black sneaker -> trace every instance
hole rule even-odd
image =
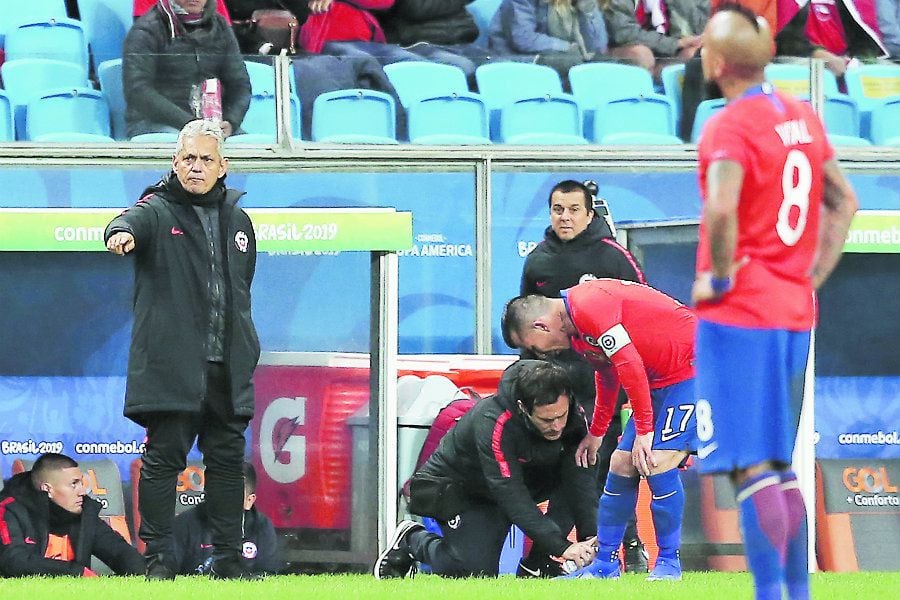
[[[644,546],[639,539],[635,538],[630,540],[626,540],[624,544],[625,556],[625,570],[629,573],[646,573],[649,569],[649,556]]]
[[[227,560],[214,560],[210,568],[209,575],[210,579],[225,580],[257,580],[262,578],[258,574],[245,570],[239,561]]]
[[[551,578],[560,576],[565,574],[562,568],[561,564],[549,558],[548,556],[536,557],[528,556],[520,559],[516,573],[516,577],[529,578]]]
[[[387,548],[380,554],[373,567],[373,574],[376,579],[386,579],[412,577],[416,572],[416,561],[410,553],[407,541],[408,534],[418,530],[424,530],[422,524],[409,520],[403,520],[397,526],[390,540]]]
[[[168,566],[164,561],[162,555],[156,554],[146,555],[146,562],[145,577],[147,581],[160,580],[175,580],[176,576],[175,570]]]

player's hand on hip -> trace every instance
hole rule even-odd
[[[133,235],[127,232],[117,232],[110,237],[107,241],[106,246],[108,250],[118,255],[123,255],[132,251],[135,246],[135,241]]]
[[[747,264],[750,260],[748,256],[744,256],[739,260],[734,262],[731,267],[729,276],[725,278],[716,279],[711,272],[701,272],[697,274],[692,289],[692,303],[695,304],[706,302],[717,302],[734,287],[734,283],[739,270]]]
[[[587,468],[596,464],[597,460],[597,453],[603,440],[602,436],[594,436],[589,433],[582,439],[576,451],[575,456],[576,464],[581,467]]]
[[[658,466],[652,451],[653,431],[645,434],[637,435],[632,450],[632,460],[633,464],[640,474],[645,477],[649,476],[654,468]]]

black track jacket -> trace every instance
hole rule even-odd
[[[202,224],[191,204],[179,201],[170,188],[175,174],[170,174],[156,185],[146,189],[143,199],[111,221],[106,229],[104,240],[119,231],[130,231],[135,237],[134,261],[135,269],[134,314],[126,391],[125,415],[141,425],[143,414],[162,411],[199,412],[206,390],[206,345],[209,311],[208,281],[210,274],[207,241]],[[225,365],[229,378],[229,390],[235,416],[252,417],[254,408],[252,375],[259,358],[260,346],[251,315],[251,287],[256,261],[256,241],[250,217],[236,205],[242,192],[228,189],[219,210],[219,220],[222,234],[228,311],[225,326]]]
[[[9,479],[0,495],[0,576],[15,577],[32,575],[71,576],[81,576],[86,568],[90,568],[92,555],[98,557],[118,575],[138,575],[144,573],[145,563],[142,556],[116,532],[99,517],[100,504],[85,495],[80,519],[73,527],[71,534],[75,561],[63,561],[45,557],[49,536],[48,532],[50,501],[46,495],[34,489],[29,471],[15,475]]]
[[[574,404],[561,438],[554,441],[544,439],[517,407],[511,384],[520,369],[528,367],[536,361],[521,360],[505,371],[496,395],[484,399],[467,412],[442,440],[420,471],[437,476],[450,477],[461,485],[474,503],[491,502],[500,506],[509,519],[537,544],[558,557],[570,545],[564,532],[537,508],[536,503],[546,499],[551,491],[562,487],[562,496],[569,502],[580,541],[596,534],[597,503],[595,467],[585,469],[576,465],[574,455],[576,448],[587,432],[583,411]]]

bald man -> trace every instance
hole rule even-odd
[[[781,599],[784,585],[791,600],[809,598],[805,505],[790,465],[803,397],[804,376],[814,315],[815,292],[835,268],[858,201],[841,171],[820,121],[809,106],[776,91],[764,81],[764,68],[772,57],[773,41],[766,21],[738,5],[725,6],[711,18],[703,35],[702,61],[705,77],[718,83],[729,104],[708,123],[699,144],[699,169],[703,206],[693,298],[699,319],[696,346],[697,424],[701,473],[729,473],[737,485],[745,549],[758,599]]]

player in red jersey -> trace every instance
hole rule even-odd
[[[701,472],[729,472],[737,485],[745,550],[759,600],[781,599],[783,586],[792,600],[809,598],[806,518],[803,500],[790,464],[798,426],[810,335],[815,318],[815,292],[836,266],[858,202],[840,169],[819,119],[809,106],[776,91],[764,81],[764,68],[772,57],[772,35],[765,21],[739,5],[723,5],[709,22],[703,36],[702,62],[706,79],[717,82],[729,103],[705,127],[699,146],[699,177],[704,200],[693,299],[697,306],[697,423]]]
[[[635,508],[640,475],[646,476],[652,495],[651,507],[660,553],[649,580],[677,579],[681,577],[679,550],[684,493],[677,467],[697,448],[696,425],[694,413],[694,341],[696,318],[687,307],[653,288],[632,282],[599,278],[562,291],[562,299],[534,295],[518,297],[507,303],[502,320],[503,339],[512,347],[528,350],[540,356],[570,348],[581,354],[594,366],[597,392],[590,432],[579,447],[576,458],[582,466],[595,463],[597,451],[616,402],[619,385],[626,391],[634,412],[611,459],[609,473],[600,502],[598,521],[598,552],[596,561],[568,577],[619,577],[618,550],[628,518]]]

